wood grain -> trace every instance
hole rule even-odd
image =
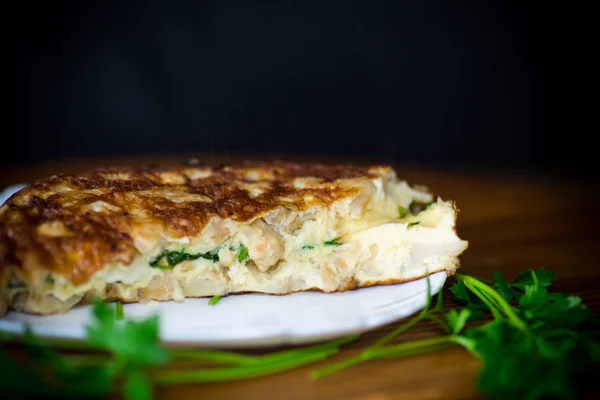
[[[544,268],[554,271],[557,276],[556,289],[581,296],[586,304],[595,311],[600,310],[600,240],[599,225],[600,219],[599,192],[592,183],[556,180],[551,177],[526,175],[514,171],[499,173],[480,171],[441,171],[398,165],[398,174],[412,183],[424,184],[445,199],[455,199],[460,210],[458,221],[458,234],[471,243],[462,258],[461,272],[489,278],[496,269],[509,279],[528,268]],[[426,399],[471,399],[482,398],[475,386],[480,363],[458,347],[407,359],[379,361],[357,366],[317,382],[309,381],[308,376],[311,366],[268,377],[230,383],[187,385],[157,389],[157,398],[178,400],[193,399],[324,399],[359,400]],[[29,182],[34,179],[58,172],[77,172],[91,167],[113,165],[132,165],[185,159],[187,155],[165,155],[99,159],[67,160],[0,170],[0,183],[2,187],[12,184]],[[393,328],[393,324],[367,333],[343,351],[342,358],[355,354]],[[432,323],[421,323],[397,340],[405,341],[439,334],[438,328]],[[227,162],[241,159],[239,155],[210,155],[198,158],[208,162]],[[599,392],[591,379],[588,387],[583,389],[587,398],[595,398]],[[335,161],[358,161],[350,159],[340,159]],[[263,159],[273,156],[254,156]],[[447,301],[446,307],[454,306]],[[359,160],[367,163],[373,160]]]

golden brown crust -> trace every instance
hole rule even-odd
[[[51,272],[62,276],[75,285],[87,282],[91,276],[110,263],[131,264],[137,253],[131,233],[140,229],[163,231],[173,238],[198,236],[211,219],[216,218],[247,222],[281,206],[298,211],[317,205],[327,207],[337,200],[354,195],[357,190],[355,185],[346,184],[347,180],[377,178],[389,172],[390,168],[381,166],[363,167],[356,166],[301,164],[282,162],[265,162],[215,167],[201,166],[190,163],[178,166],[98,169],[77,175],[58,175],[36,181],[14,195],[0,209],[0,272],[11,266],[16,266],[22,280],[29,282],[43,278],[43,274]],[[0,273],[2,286],[11,278],[5,273]]]

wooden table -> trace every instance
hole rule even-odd
[[[542,267],[555,272],[557,276],[556,289],[583,297],[584,302],[597,312],[600,307],[600,258],[598,250],[600,243],[600,198],[598,190],[591,183],[557,180],[547,177],[525,176],[516,172],[497,173],[466,171],[436,171],[420,168],[398,166],[398,174],[412,183],[425,184],[445,199],[454,199],[459,207],[458,234],[471,243],[463,256],[461,272],[489,278],[496,269],[511,280],[522,270]],[[158,398],[179,400],[190,399],[330,399],[353,400],[430,399],[468,399],[479,398],[475,383],[480,366],[478,361],[461,349],[454,348],[407,359],[377,361],[357,366],[317,382],[311,382],[306,378],[311,366],[263,378],[232,383],[187,385],[157,390]],[[74,172],[96,166],[137,164],[185,159],[184,155],[168,156],[101,159],[69,160],[1,170],[0,183],[2,187],[59,172]],[[391,325],[366,334],[342,353],[343,357],[355,354],[391,329]],[[401,337],[401,341],[439,334],[435,324],[422,323]],[[214,155],[200,158],[212,162],[227,162],[240,157]],[[591,380],[586,392],[593,399],[599,392],[594,388],[598,384]]]

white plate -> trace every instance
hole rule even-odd
[[[190,345],[206,347],[236,347],[271,346],[287,344],[304,344],[336,338],[347,335],[361,333],[408,316],[422,309],[427,298],[427,284],[425,278],[417,281],[394,285],[364,288],[348,292],[327,294],[315,292],[296,293],[285,296],[272,296],[256,294],[235,295],[222,298],[217,305],[209,306],[207,298],[187,299],[180,303],[168,301],[149,304],[127,304],[123,306],[125,319],[136,319],[158,314],[160,318],[160,337],[164,343],[176,345]],[[10,312],[0,320],[0,331],[19,333],[27,326],[39,336],[79,339],[85,338],[85,325],[91,322],[90,306],[79,306],[62,315],[39,316]],[[445,271],[430,276],[432,295],[438,292],[445,282],[446,276]]]
[[[1,205],[11,196],[19,190],[26,186],[23,184],[16,184],[6,188],[1,192],[0,193],[0,205]]]
[[[340,293],[303,292],[282,296],[251,294],[234,295],[225,297],[215,306],[209,306],[207,298],[187,299],[182,302],[160,302],[149,304],[127,304],[123,306],[126,319],[137,319],[154,315],[160,315],[160,337],[165,344],[229,348],[237,347],[272,346],[290,344],[306,344],[364,332],[416,313],[424,307],[427,297],[427,283],[425,278],[416,281],[386,286],[371,287]],[[22,333],[28,325],[34,334],[46,337],[81,339],[85,337],[85,326],[92,321],[90,306],[79,306],[62,315],[38,316],[15,312],[10,312],[0,320],[0,331]],[[435,294],[443,287],[446,277],[445,271],[430,276],[431,294]],[[0,195],[1,203],[11,195],[5,192]],[[21,187],[15,186],[8,189],[13,192]]]

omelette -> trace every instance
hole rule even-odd
[[[301,291],[341,292],[363,287],[411,281],[439,271],[453,274],[459,266],[459,257],[469,245],[456,234],[457,205],[433,195],[426,187],[409,185],[389,166],[328,165],[281,162],[258,162],[216,166],[201,165],[196,159],[179,165],[97,169],[74,175],[56,175],[35,181],[10,197],[0,209],[0,316],[10,310],[43,315],[64,313],[76,306],[97,299],[126,302],[182,301],[186,298],[245,293],[284,295]]]

